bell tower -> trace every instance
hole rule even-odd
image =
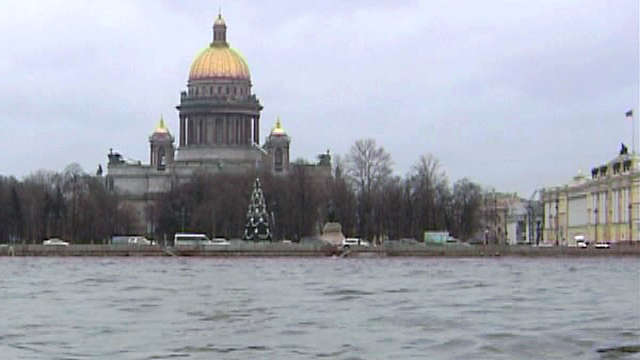
[[[278,174],[285,174],[289,172],[289,151],[291,139],[282,127],[280,117],[278,117],[275,125],[270,134],[267,138],[265,144],[265,150],[267,150],[270,167],[273,173]]]
[[[174,159],[174,138],[170,133],[164,122],[163,118],[161,117],[157,126],[153,134],[149,137],[150,147],[150,167],[160,171],[164,171],[167,165],[173,163]]]

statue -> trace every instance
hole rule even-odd
[[[620,155],[627,155],[628,153],[628,149],[623,142],[622,144],[621,142],[621,146]]]
[[[247,218],[244,231],[243,240],[248,241],[272,241],[272,235],[270,229],[270,223],[260,182],[258,178],[256,179],[247,214]]]

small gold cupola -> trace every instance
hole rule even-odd
[[[154,132],[155,133],[169,133],[169,131],[165,124],[165,123],[162,116],[161,116],[157,126]]]
[[[282,135],[286,135],[286,133],[282,127],[281,120],[279,116],[278,115],[275,126],[271,131],[271,135],[276,135],[274,136]]]

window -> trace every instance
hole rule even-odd
[[[274,167],[274,171],[277,172],[282,172],[283,170],[283,153],[281,148],[277,148],[275,152]]]
[[[166,166],[166,158],[165,149],[164,147],[160,147],[158,150],[157,157],[157,170],[161,170],[159,171],[165,170]]]
[[[228,86],[226,88],[226,94],[229,94],[230,92],[230,90]]]

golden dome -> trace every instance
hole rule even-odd
[[[248,65],[240,54],[236,51],[228,46],[220,45],[212,45],[201,51],[192,64],[190,69],[189,80],[199,80],[217,78],[225,78],[245,80],[250,80],[250,74]]]
[[[237,80],[250,80],[250,74],[248,65],[242,56],[235,50],[230,47],[226,40],[226,25],[220,13],[213,24],[214,38],[212,43],[208,47],[201,51],[193,62],[190,69],[189,80],[201,80],[223,78]]]

